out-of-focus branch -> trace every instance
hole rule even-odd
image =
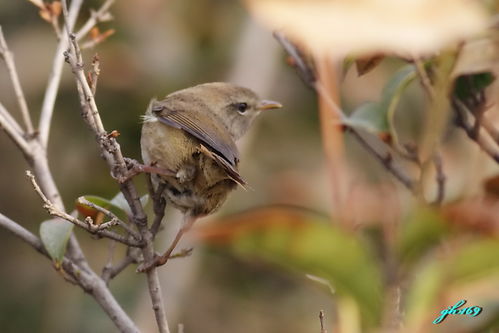
[[[26,129],[27,135],[31,137],[34,133],[34,130],[27,104],[22,87],[21,86],[19,78],[15,64],[14,57],[7,44],[1,26],[0,27],[0,54],[4,60],[9,74],[10,80],[13,86],[16,97],[20,110]]]
[[[443,170],[443,163],[441,155],[437,153],[433,158],[433,163],[435,167],[436,173],[437,192],[437,196],[435,202],[433,202],[437,205],[441,205],[444,199],[445,195],[446,176]]]
[[[48,254],[45,249],[40,239],[29,231],[16,222],[12,220],[6,216],[0,213],[0,227],[4,228],[10,232],[14,235],[30,245],[37,251],[48,258]]]
[[[499,148],[495,145],[492,144],[491,140],[488,140],[484,135],[482,131],[475,131],[474,126],[470,121],[467,113],[471,113],[466,105],[461,101],[457,98],[452,98],[452,104],[456,117],[456,122],[457,126],[462,128],[470,139],[476,142],[479,147],[496,162],[499,163]]]
[[[107,21],[111,15],[109,12],[110,7],[114,4],[115,0],[108,0],[96,11],[91,11],[91,16],[83,26],[79,30],[76,34],[76,40],[80,40],[85,37],[96,24],[103,21]]]
[[[443,161],[440,153],[436,147],[435,151],[431,159],[433,164],[435,168],[436,174],[435,180],[437,185],[437,197],[433,204],[441,205],[445,197],[445,191],[446,177],[443,166]],[[414,58],[413,60],[419,80],[429,100],[433,102],[435,98],[435,91],[432,85],[432,81],[426,69],[424,64],[420,58]],[[420,162],[418,158],[419,165],[421,169],[421,174],[419,186],[422,190],[424,180],[422,176],[424,172],[425,167],[428,163],[425,161],[421,161]]]
[[[274,35],[276,39],[284,48],[292,60],[292,65],[296,68],[298,73],[305,83],[316,91],[336,114],[341,123],[346,117],[343,111],[335,102],[321,84],[317,81],[315,73],[313,68],[306,60],[299,48],[290,41],[281,33],[275,32]],[[367,140],[353,127],[343,124],[343,125],[363,147],[379,161],[385,168],[388,171],[406,187],[412,192],[414,192],[414,181],[407,175],[403,169],[394,166],[392,155],[390,151],[385,154],[379,153],[371,142]]]
[[[379,161],[383,166],[387,170],[406,187],[409,191],[414,192],[414,181],[401,170],[394,165],[394,159],[392,154],[389,150],[384,153],[380,152],[365,138],[357,131],[349,127],[347,129],[353,136],[365,149],[367,151]]]
[[[55,103],[59,89],[64,61],[63,51],[67,48],[68,42],[67,34],[63,32],[56,49],[52,66],[45,92],[41,112],[38,129],[39,129],[39,134],[42,146],[46,148],[47,147],[50,130],[51,122],[54,110]],[[74,26],[80,10],[83,0],[72,0],[67,19],[67,25],[72,29]]]
[[[23,136],[23,132],[20,128],[16,121],[12,117],[2,104],[0,102],[0,128],[2,128],[11,139],[19,148],[26,156],[30,154],[31,148],[28,144]]]
[[[104,267],[101,276],[103,280],[107,283],[115,277],[131,264],[139,262],[137,256],[134,252],[138,249],[128,248],[126,256],[118,263],[114,266],[110,263]]]
[[[76,79],[76,83],[82,108],[82,112],[87,114],[82,118],[92,120],[87,122],[95,134],[103,155],[111,170],[112,175],[117,179],[125,179],[127,172],[127,166],[118,143],[113,135],[108,135],[104,128],[95,100],[93,92],[86,79],[81,58],[81,52],[76,38],[67,22],[68,18],[67,3],[63,0],[62,5],[66,28],[70,42],[70,49],[65,52],[65,59],[70,65]],[[153,262],[155,254],[153,244],[153,237],[147,225],[147,217],[142,206],[138,193],[132,181],[129,178],[120,184],[120,188],[131,209],[133,222],[137,227],[141,235],[141,238],[144,243],[142,250],[145,262]],[[170,333],[164,307],[158,273],[155,268],[147,272],[148,285],[153,308],[155,315],[158,328],[161,333]]]

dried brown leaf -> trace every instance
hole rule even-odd
[[[53,17],[58,18],[62,12],[62,8],[61,3],[60,1],[53,1],[51,5],[51,10]]]
[[[355,60],[355,63],[357,71],[359,76],[366,74],[375,68],[376,68],[379,63],[384,59],[384,55],[380,54],[375,54],[377,55],[373,55],[364,57],[360,57]]]

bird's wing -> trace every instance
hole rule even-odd
[[[198,139],[211,154],[207,155],[205,149],[204,153],[217,162],[228,174],[233,180],[242,185],[247,184],[237,171],[236,167],[239,160],[238,150],[230,134],[225,127],[214,119],[207,117],[205,113],[197,111],[186,110],[185,105],[179,105],[178,109],[174,104],[166,106],[164,102],[153,101],[151,105],[151,111],[157,118],[162,123],[169,126],[183,130]],[[201,123],[205,125],[200,126]]]

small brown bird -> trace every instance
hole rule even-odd
[[[164,196],[174,206],[192,218],[210,214],[222,205],[230,191],[236,188],[238,184],[244,187],[246,183],[238,172],[239,154],[235,142],[244,135],[258,114],[264,110],[280,108],[281,104],[272,101],[260,100],[252,90],[227,83],[218,82],[202,84],[175,92],[160,101],[152,100],[145,115],[142,129],[141,146],[144,163],[165,170],[169,170],[171,174],[153,174],[153,183],[157,186],[160,182],[165,184]]]

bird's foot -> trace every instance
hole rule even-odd
[[[146,173],[155,174],[166,176],[177,176],[173,171],[166,169],[154,166],[155,165],[146,165],[142,164],[136,160],[129,158],[124,158],[127,166],[127,171],[125,175],[121,175],[115,178],[122,184],[126,182],[138,174],[142,173]]]
[[[191,255],[193,251],[193,248],[187,248],[173,254],[168,254],[166,253],[162,255],[156,255],[152,262],[148,263],[143,263],[138,267],[136,271],[141,273],[150,271],[152,268],[164,265],[170,259],[182,258],[187,257]]]

